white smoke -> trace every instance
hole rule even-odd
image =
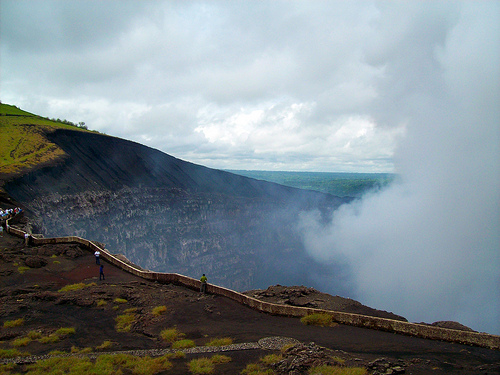
[[[442,47],[434,47],[433,62],[415,88],[415,99],[395,109],[393,121],[406,121],[406,133],[395,154],[397,181],[385,190],[370,194],[357,201],[338,210],[329,225],[325,226],[312,213],[302,216],[302,228],[306,247],[316,259],[334,264],[343,264],[351,273],[354,296],[365,304],[405,316],[411,321],[432,322],[442,320],[456,320],[476,330],[499,334],[500,330],[500,84],[500,58],[498,26],[484,9],[470,9],[464,8],[456,25],[448,31]],[[398,62],[386,66],[387,76],[412,88],[414,77],[397,76],[405,62],[403,56]],[[470,33],[485,34],[481,44],[471,44]],[[395,98],[395,94],[381,84],[378,90],[388,98]],[[433,94],[425,87],[432,86],[441,86],[440,95]],[[389,107],[391,103],[381,101],[379,105]]]

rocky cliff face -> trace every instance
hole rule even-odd
[[[237,290],[261,288],[277,283],[316,286],[314,280],[325,272],[322,265],[314,262],[306,253],[296,230],[297,221],[300,211],[318,209],[324,214],[330,213],[345,201],[337,197],[285,187],[191,164],[135,143],[96,134],[89,134],[58,130],[49,138],[66,152],[66,158],[56,165],[41,169],[5,185],[6,191],[27,207],[38,232],[48,236],[76,235],[104,243],[111,252],[125,254],[130,260],[147,269],[164,272],[175,272],[194,277],[206,272],[211,282]],[[339,280],[339,293],[343,292]]]

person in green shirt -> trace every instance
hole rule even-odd
[[[207,278],[204,273],[200,279],[201,284],[200,287],[200,292],[202,293],[206,293],[207,279]]]

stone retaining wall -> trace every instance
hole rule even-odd
[[[483,333],[456,330],[394,320],[351,313],[293,306],[275,304],[258,300],[235,291],[212,284],[207,284],[207,293],[220,295],[259,311],[275,315],[294,317],[301,317],[316,313],[323,313],[331,315],[333,319],[337,323],[413,336],[428,339],[439,340],[500,350],[500,336]],[[40,238],[30,235],[29,244],[36,246],[47,244],[68,243],[78,243],[93,253],[98,249],[101,253],[101,258],[125,271],[145,279],[162,283],[170,283],[183,286],[198,291],[200,287],[200,281],[180,274],[145,271],[134,267],[117,258],[108,251],[85,239],[76,236],[52,238]],[[26,232],[8,225],[8,219],[6,225],[7,233],[23,238]]]

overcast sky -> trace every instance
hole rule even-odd
[[[500,1],[492,1],[100,1],[1,1],[0,100],[44,116],[86,122],[89,128],[154,147],[179,158],[214,168],[237,169],[378,172],[398,172],[399,183],[335,212],[331,225],[320,224],[313,213],[303,215],[301,228],[307,249],[318,261],[344,264],[350,275],[353,295],[367,305],[401,314],[413,321],[457,320],[478,330],[500,334]],[[325,291],[332,293],[327,280],[323,280]]]
[[[498,40],[498,2],[419,1],[110,1],[45,1],[1,0],[1,100],[44,116],[85,122],[89,128],[142,143],[183,159],[215,168],[277,170],[395,172],[394,154],[408,127],[415,126],[412,110],[426,111],[426,105],[453,91],[455,82],[473,82],[477,72],[450,67],[450,60],[481,50],[475,58],[491,71],[498,63],[498,56],[482,46]],[[450,104],[441,110],[445,116],[456,109]]]

